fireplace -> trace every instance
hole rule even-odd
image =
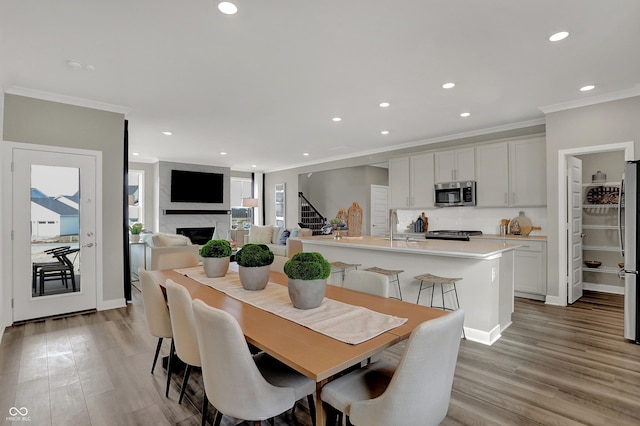
[[[215,231],[215,227],[198,227],[196,228],[176,228],[176,233],[187,236],[193,244],[202,245],[211,240]]]

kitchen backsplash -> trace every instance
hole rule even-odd
[[[479,230],[486,234],[499,234],[500,219],[512,219],[518,216],[519,211],[524,211],[526,216],[531,219],[533,226],[542,227],[540,231],[532,231],[531,236],[547,235],[547,207],[527,208],[485,208],[463,207],[451,207],[447,208],[441,208],[414,210],[397,210],[398,219],[397,232],[407,232],[407,227],[424,212],[428,220],[428,230]]]

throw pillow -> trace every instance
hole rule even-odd
[[[271,244],[272,238],[272,226],[270,225],[266,226],[262,226],[252,225],[249,231],[249,243],[264,244]]]
[[[278,243],[280,245],[286,245],[286,242],[290,235],[290,231],[286,229],[283,229],[279,236]]]
[[[298,237],[299,233],[299,229],[294,229],[290,231],[290,233],[289,237]]]
[[[191,241],[188,237],[181,235],[164,234],[162,235],[156,235],[157,238],[160,242],[159,246],[167,247],[172,246],[182,246],[191,245]]]
[[[281,231],[284,228],[277,226],[273,226],[272,230],[272,234],[271,243],[274,244],[278,244]]]

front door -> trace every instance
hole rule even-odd
[[[17,321],[81,311],[96,308],[96,252],[95,248],[96,204],[96,169],[97,157],[93,155],[31,149],[13,148],[12,153],[13,170],[12,193],[13,267],[12,274],[14,304],[13,320]]]
[[[583,261],[582,252],[582,160],[575,157],[568,157],[568,227],[568,257],[569,261],[568,282],[568,303],[571,304],[583,296],[582,271],[582,265]]]

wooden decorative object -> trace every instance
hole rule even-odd
[[[340,208],[336,216],[338,218],[342,220],[340,221],[346,225],[348,225],[348,215],[344,208]]]
[[[347,235],[350,236],[358,237],[362,235],[362,209],[357,202],[353,202],[348,211],[348,231]]]

